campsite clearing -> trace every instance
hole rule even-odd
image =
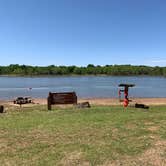
[[[9,106],[7,113],[1,114],[0,117],[0,165],[80,165],[157,165],[166,165],[166,106],[152,106],[148,111],[134,108],[127,108],[124,113],[122,106],[93,106],[92,108],[84,109],[68,108],[62,109],[58,108],[48,111],[45,105],[40,105],[30,108],[24,107],[22,108]]]

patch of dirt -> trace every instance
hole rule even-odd
[[[150,148],[140,155],[136,157],[135,156],[131,157],[127,156],[120,159],[122,160],[111,161],[113,162],[107,162],[102,165],[103,166],[150,166],[148,165],[155,166],[165,166],[166,164],[166,140],[155,141],[154,147]]]
[[[0,165],[5,166],[16,166],[16,164],[14,160],[10,160],[7,158],[3,159],[0,160]]]
[[[150,125],[154,125],[154,123],[152,122],[146,121],[148,122],[143,123],[148,126]]]
[[[130,130],[134,130],[137,126],[134,124],[129,123],[125,125],[125,128]]]
[[[166,141],[164,140],[160,141],[162,140],[158,141],[154,144],[154,148],[151,148],[146,151],[145,152],[145,153],[141,155],[142,156],[137,159],[140,161],[148,165],[158,166],[162,166],[166,165],[166,156],[163,156],[166,154],[164,154],[166,150]]]
[[[65,154],[65,156],[60,162],[58,165],[68,166],[73,165],[88,166],[90,166],[90,163],[85,161],[81,161],[83,156],[82,152],[78,152],[77,151],[73,152]]]
[[[7,140],[1,139],[0,140],[0,153],[3,153],[7,148],[7,144],[8,144]]]
[[[111,132],[112,136],[112,139],[116,139],[119,131],[117,130],[119,129],[116,128],[112,129],[112,134]]]
[[[154,132],[158,130],[159,130],[159,126],[151,126],[147,128],[149,129],[148,130],[152,132]]]

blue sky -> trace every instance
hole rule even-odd
[[[85,66],[91,63],[96,65],[117,64],[123,64],[161,66],[166,66],[166,0],[0,0],[0,65],[16,64],[37,65],[45,66],[48,65],[72,65]]]

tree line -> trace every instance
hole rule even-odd
[[[0,75],[15,75],[30,76],[49,75],[107,75],[118,76],[122,75],[127,76],[140,75],[159,76],[166,76],[166,67],[160,67],[156,66],[156,67],[147,66],[139,65],[141,66],[125,65],[108,65],[102,66],[98,65],[96,66],[92,64],[87,65],[86,67],[70,66],[56,66],[52,65],[43,67],[44,66],[32,66],[24,65],[12,64],[8,66],[0,66]]]

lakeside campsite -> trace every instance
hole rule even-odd
[[[0,166],[166,166],[166,20],[166,0],[0,0]]]
[[[0,102],[4,107],[4,113],[0,113],[0,165],[29,165],[30,162],[33,165],[78,165],[127,165],[155,165],[157,166],[166,164],[166,158],[165,154],[166,148],[166,98],[133,98],[128,107],[124,109],[123,103],[119,102],[119,98],[94,98],[78,99],[77,103],[90,103],[90,108],[76,107],[71,104],[64,105],[65,101],[69,103],[76,103],[70,99],[70,100],[63,95],[67,93],[59,93],[53,98],[58,105],[54,105],[50,111],[47,106],[49,99],[42,99],[34,98],[32,102],[22,103],[4,100]],[[145,104],[151,107],[149,109],[135,108],[134,101]],[[71,98],[72,93],[68,93]]]
[[[98,165],[111,165],[116,166],[151,165],[158,166],[166,164],[166,109],[165,87],[165,77],[144,77],[104,76],[78,76],[50,77],[7,77],[2,75],[0,89],[1,96],[0,105],[0,165],[64,165],[68,166],[73,165],[81,165],[85,166]],[[130,82],[130,84],[119,83],[120,81]],[[39,96],[48,96],[44,98],[39,98]],[[76,92],[68,91],[76,89]],[[97,97],[99,96],[107,96],[105,97]],[[160,83],[160,88],[157,83]]]
[[[46,99],[37,100],[37,104],[22,106],[21,108],[10,103],[3,103],[8,112],[0,115],[0,165],[30,165],[53,165],[107,165],[165,165],[166,161],[165,153],[166,147],[166,110],[166,105],[159,105],[164,103],[166,99],[157,99],[158,103],[155,104],[153,99],[145,99],[153,105],[147,110],[131,107],[129,107],[124,111],[123,107],[119,105],[111,105],[115,102],[110,103],[111,99],[103,99],[89,100],[92,107],[84,109],[75,108],[72,106],[54,106],[51,112],[47,110]],[[104,103],[109,103],[108,106]],[[84,100],[78,101],[83,102]]]

